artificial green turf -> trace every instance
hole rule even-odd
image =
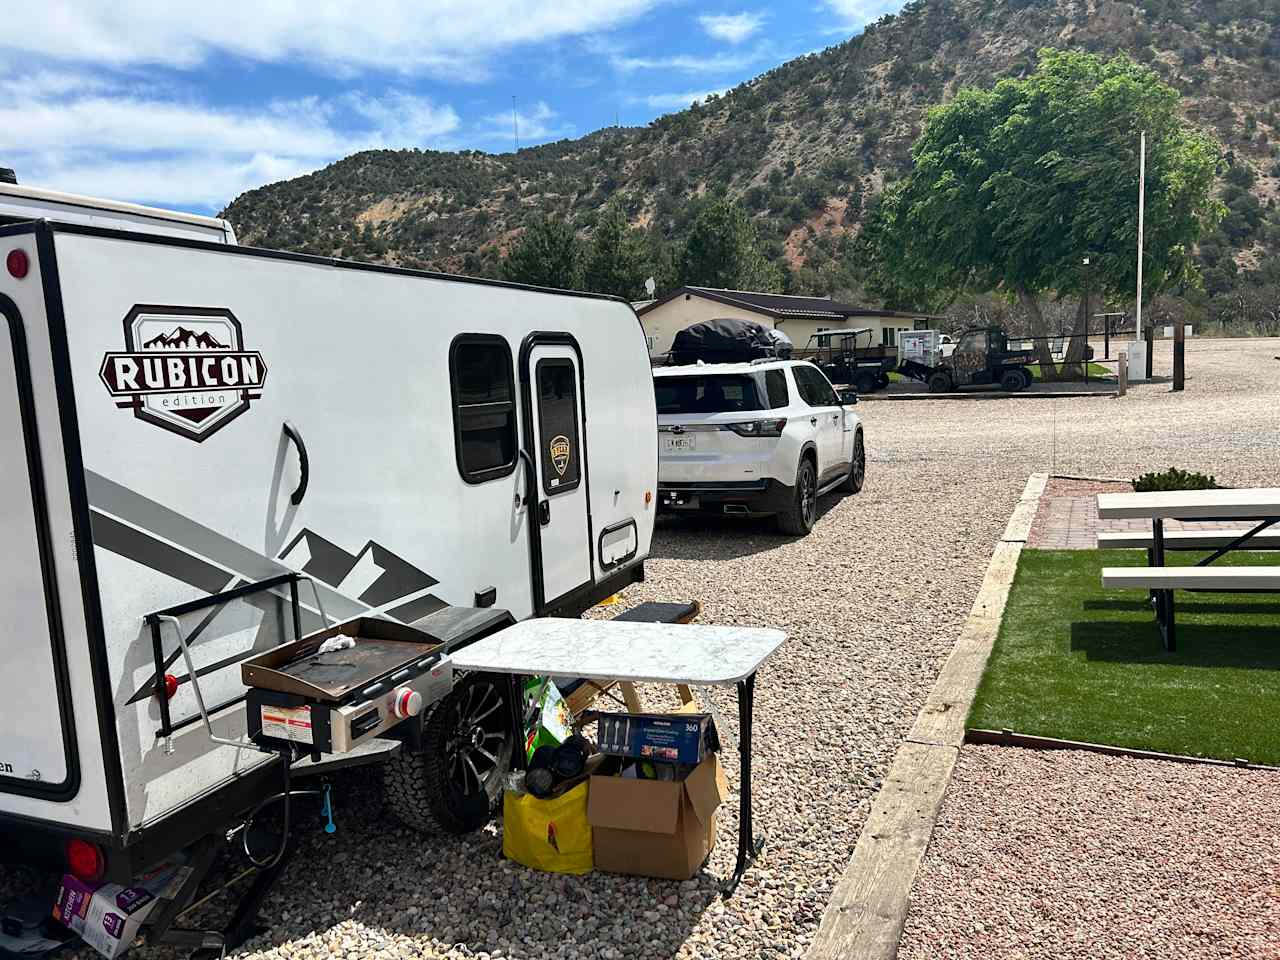
[[[1116,373],[1114,368],[1108,368],[1097,363],[1090,362],[1088,366],[1088,374],[1091,379],[1114,378]],[[1026,365],[1036,381],[1044,378],[1040,363]],[[1059,374],[1067,364],[1059,363],[1055,365]]]
[[[1145,591],[1104,589],[1100,584],[1103,566],[1146,565],[1145,552],[1132,550],[1027,551],[1023,551],[996,642],[968,719],[968,726],[1189,755],[1280,765],[1280,594],[1214,594],[1177,592],[1177,650],[1166,654]],[[1280,552],[1230,554],[1228,562],[1280,566]],[[1174,553],[1167,559],[1171,565],[1192,564],[1204,554]]]

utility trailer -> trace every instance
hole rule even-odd
[[[247,675],[264,654],[340,624],[407,642],[400,662],[389,655],[369,670],[416,670],[410,684],[439,683],[438,662],[452,648],[529,616],[573,616],[642,576],[653,527],[657,466],[655,401],[643,331],[631,306],[621,300],[183,239],[41,221],[0,227],[0,313],[5,318],[0,361],[0,478],[6,549],[0,561],[0,617],[5,625],[0,700],[8,733],[0,762],[0,829],[8,859],[63,868],[68,849],[106,878],[124,881],[178,850],[195,849],[200,861],[287,777],[288,763],[248,741]],[[487,819],[513,746],[510,725],[497,724],[491,764],[462,771],[457,752],[487,743],[484,724],[467,725],[484,701],[511,717],[510,686],[475,673],[422,690],[423,710],[400,724],[351,715],[347,743],[371,733],[399,748],[383,766],[391,806],[402,819],[457,831]],[[333,694],[336,717],[353,691],[312,685]]]
[[[961,386],[978,385],[992,385],[1008,391],[1018,391],[1030,386],[1034,379],[1029,367],[1037,361],[1034,351],[1026,349],[1012,349],[1004,332],[998,327],[967,329],[960,336],[953,350],[947,353],[937,331],[909,331],[899,335],[903,343],[903,358],[897,369],[900,374],[927,384],[929,391],[935,393],[951,392]]]
[[[889,385],[889,374],[897,369],[899,353],[895,346],[873,344],[873,331],[869,328],[824,331],[811,335],[806,351],[807,359],[816,364],[833,384],[850,385],[859,393],[869,393]]]

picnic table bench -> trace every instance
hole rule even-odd
[[[1280,488],[1264,488],[1108,494],[1098,494],[1099,519],[1149,519],[1152,524],[1151,534],[1099,533],[1099,547],[1134,547],[1147,549],[1149,567],[1110,567],[1102,569],[1103,586],[1115,588],[1142,588],[1150,591],[1165,650],[1172,651],[1176,648],[1175,590],[1214,592],[1280,592],[1280,566],[1209,567],[1218,559],[1236,550],[1280,549],[1280,517]],[[1163,524],[1170,519],[1181,521],[1224,521],[1253,524],[1238,529],[1205,531],[1185,530],[1166,532]],[[1191,567],[1165,567],[1166,550],[1212,549],[1211,553]]]

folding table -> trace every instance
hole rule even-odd
[[[754,835],[751,800],[751,759],[754,689],[757,670],[787,638],[783,632],[773,629],[695,624],[671,624],[602,620],[542,618],[523,621],[465,646],[452,654],[455,669],[523,676],[658,683],[695,686],[736,686],[738,692],[740,776],[740,806],[737,860],[733,874],[726,884],[725,895],[732,895],[748,866],[763,850],[764,837]]]

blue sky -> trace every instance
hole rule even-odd
[[[45,0],[24,9],[20,27],[0,32],[0,166],[14,167],[23,183],[202,212],[216,211],[244,190],[313,170],[360,149],[414,147],[509,152],[513,143],[513,94],[521,146],[584,134],[616,122],[637,126],[714,91],[725,90],[786,60],[840,42],[871,21],[902,6],[902,0],[778,0],[750,3],[715,0],[459,0],[167,0]]]

